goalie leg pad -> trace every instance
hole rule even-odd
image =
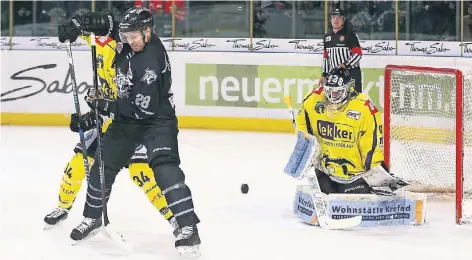
[[[312,165],[316,164],[316,160],[319,154],[319,146],[318,142],[316,138],[312,136],[307,138],[303,133],[304,132],[299,131],[297,135],[297,141],[294,148],[292,153],[284,169],[284,172],[294,178],[301,179],[306,175]]]
[[[427,200],[427,196],[424,194],[405,191],[401,195],[387,196],[380,196],[373,194],[344,194],[334,193],[322,196],[326,203],[329,217],[333,219],[342,219],[360,215],[362,220],[360,227],[394,226],[403,225],[423,225],[425,222]],[[295,199],[293,203],[293,213],[304,222],[313,225],[319,225],[308,185],[298,185],[296,192]]]
[[[294,214],[304,222],[310,225],[319,226],[319,224],[315,208],[313,204],[313,200],[310,193],[310,189],[308,185],[297,185],[296,192],[293,204],[293,210]]]

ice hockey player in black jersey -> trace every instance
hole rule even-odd
[[[143,144],[147,149],[148,161],[155,174],[156,181],[160,186],[169,206],[175,217],[180,228],[180,232],[175,241],[175,246],[181,255],[192,256],[198,256],[200,240],[197,225],[200,221],[195,212],[191,192],[185,181],[185,176],[180,167],[180,160],[178,148],[178,124],[173,101],[171,70],[170,60],[161,40],[153,31],[154,24],[152,15],[148,9],[139,7],[134,7],[126,11],[120,24],[118,33],[111,33],[119,36],[123,45],[121,53],[116,56],[115,66],[116,74],[115,82],[119,92],[119,98],[115,100],[107,100],[100,97],[100,93],[91,92],[85,99],[92,109],[97,108],[100,114],[112,117],[113,121],[102,138],[102,148],[107,200],[109,199],[113,183],[117,174],[126,164],[133,154],[137,144]],[[71,239],[80,240],[87,238],[96,233],[102,223],[101,187],[99,168],[99,163],[95,163],[91,169],[87,191],[88,195],[83,214],[85,218],[71,233]],[[107,22],[96,25],[96,31],[107,31],[97,25],[107,26]]]

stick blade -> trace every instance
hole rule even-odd
[[[356,216],[351,218],[341,219],[332,219],[327,216],[325,217],[320,217],[319,220],[320,226],[324,229],[334,230],[341,229],[350,229],[359,226],[362,220],[362,216]]]
[[[112,225],[108,224],[109,225],[103,226],[101,227],[103,234],[112,240],[117,246],[123,250],[128,253],[132,252],[132,248],[129,243],[125,241],[124,237],[118,232],[114,228]]]
[[[290,96],[285,96],[284,99],[285,104],[290,108],[292,107],[292,101]]]

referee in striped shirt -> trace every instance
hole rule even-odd
[[[362,52],[357,35],[352,31],[348,30],[345,25],[346,21],[345,22],[346,16],[342,9],[335,9],[330,14],[333,30],[325,35],[324,40],[324,52],[322,70],[322,77],[320,80],[320,85],[324,85],[324,82],[328,73],[334,69],[343,67],[348,69],[352,78],[355,79],[355,89],[358,93],[362,93],[362,76],[359,64],[362,57]]]

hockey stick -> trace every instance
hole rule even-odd
[[[66,49],[68,57],[69,67],[71,78],[73,94],[76,113],[76,114],[79,118],[81,118],[81,112],[78,95],[78,91],[76,83],[75,72],[74,64],[72,54],[71,45],[69,40],[68,40],[64,43],[66,43]],[[79,136],[82,149],[83,160],[87,179],[89,178],[89,168],[88,157],[86,148],[84,132],[82,128],[79,123]]]
[[[129,252],[132,250],[131,248],[124,239],[122,235],[115,230],[109,221],[108,216],[107,210],[106,191],[106,186],[104,170],[104,163],[102,158],[101,139],[100,114],[97,107],[95,108],[96,120],[96,128],[98,132],[97,137],[97,146],[99,169],[101,182],[102,206],[102,214],[103,218],[102,225],[102,230],[105,235],[115,242],[118,246],[124,250]],[[96,90],[96,94],[99,94],[97,74],[96,47],[96,41],[95,34],[91,33],[90,37],[91,41],[92,62],[93,70],[93,86]]]
[[[311,191],[310,194],[312,198],[315,209],[320,226],[324,229],[334,230],[335,229],[347,229],[356,227],[360,224],[362,220],[362,216],[356,216],[351,218],[341,219],[333,219],[328,216],[327,212],[327,208],[323,199],[322,194],[316,174],[313,166],[311,166],[311,176],[308,177],[309,186]],[[296,130],[295,112],[292,106],[291,97],[287,96],[283,99],[289,110],[292,123]]]

